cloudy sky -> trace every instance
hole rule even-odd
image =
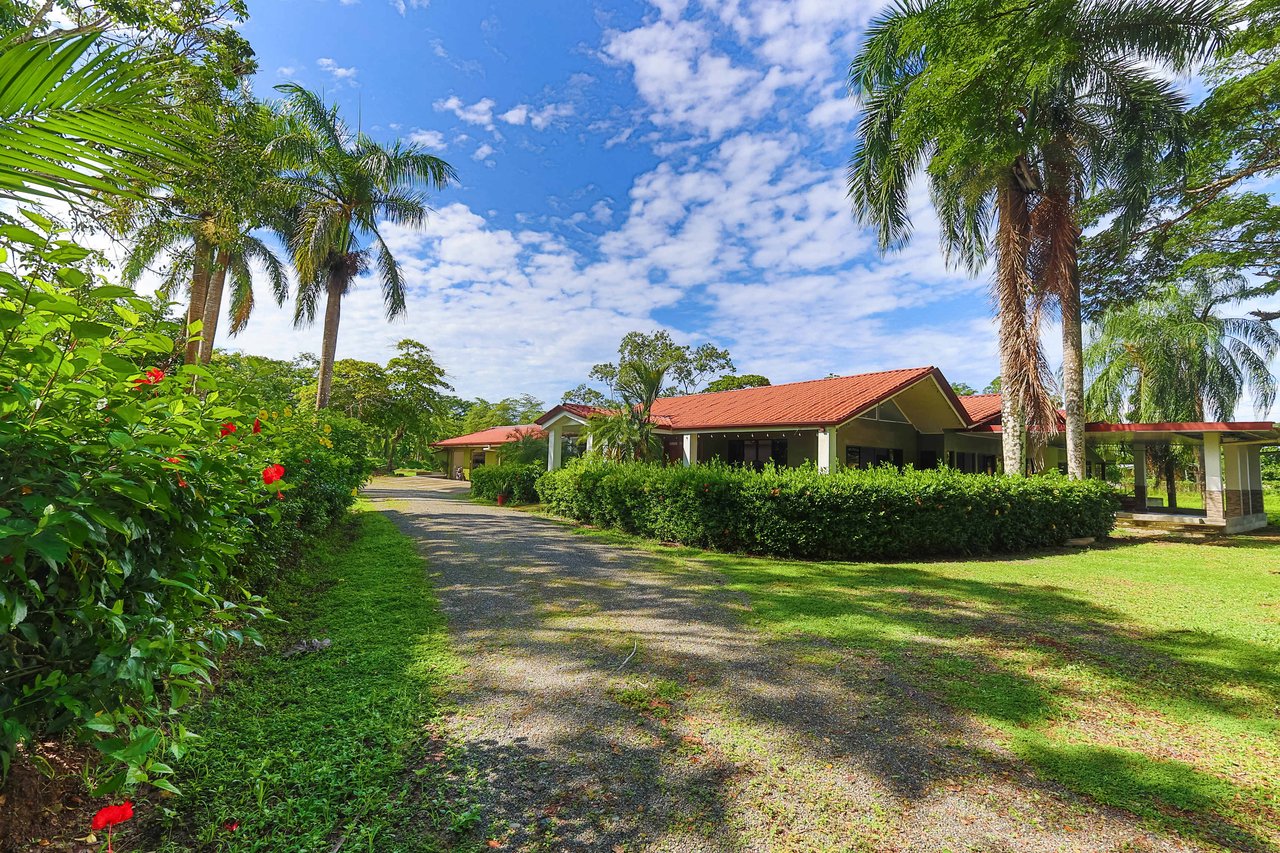
[[[407,317],[387,323],[375,282],[363,280],[344,304],[338,356],[383,361],[402,337],[429,344],[461,394],[492,399],[528,391],[550,402],[583,380],[592,363],[611,359],[624,332],[665,328],[684,343],[711,341],[730,349],[740,372],[762,373],[777,382],[907,366],[937,364],[950,379],[982,387],[998,372],[986,282],[946,269],[925,196],[918,197],[915,238],[907,250],[882,258],[870,234],[855,224],[845,197],[844,170],[853,144],[856,110],[843,85],[861,30],[882,5],[874,0],[688,0],[543,2],[507,0],[256,0],[245,32],[258,52],[262,95],[279,82],[298,81],[337,101],[348,119],[381,139],[412,139],[453,163],[462,180],[435,198],[429,224],[420,230],[385,229],[410,284]],[[263,306],[240,336],[222,343],[276,358],[319,349],[319,328],[293,330],[287,311]]]

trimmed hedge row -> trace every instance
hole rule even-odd
[[[545,470],[544,466],[537,464],[525,464],[505,463],[493,466],[480,466],[471,469],[471,492],[473,496],[491,500],[496,500],[500,494],[505,495],[513,504],[537,503],[539,498],[535,485],[539,477]]]
[[[543,503],[555,514],[666,541],[719,550],[815,559],[865,559],[1005,553],[1063,544],[1074,537],[1103,537],[1111,531],[1119,505],[1117,492],[1098,480],[1073,481],[1056,474],[1027,478],[965,474],[951,470],[899,471],[888,466],[871,470],[841,470],[829,475],[812,468],[753,470],[719,464],[671,467],[649,464],[619,464],[585,458],[541,477],[536,485]]]

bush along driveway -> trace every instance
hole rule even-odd
[[[467,500],[465,488],[439,480],[380,480],[368,497],[423,547],[462,673],[453,682],[454,712],[443,725],[462,799],[474,796],[481,823],[474,835],[508,850],[1269,850],[1277,843],[1276,664],[1280,550],[1269,540],[1233,540],[1230,547],[1145,543],[1003,561],[883,565],[784,562],[653,546]]]

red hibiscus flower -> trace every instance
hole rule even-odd
[[[186,488],[188,485],[187,481],[180,476],[178,479],[178,485],[182,488]]]
[[[224,829],[230,832],[234,832],[238,830],[239,826],[238,821],[232,821],[224,824]]]
[[[111,830],[113,826],[133,818],[133,805],[131,801],[126,801],[122,804],[107,806],[96,812],[92,820],[91,826],[94,831],[100,831],[105,828],[108,833],[108,853],[112,853]]]
[[[144,377],[139,379],[135,383],[135,388],[139,388],[144,385],[153,385],[158,384],[164,380],[166,376],[163,370],[157,368],[147,369]]]
[[[264,484],[269,485],[283,479],[285,472],[285,467],[277,463],[269,466],[263,469],[262,476]]]
[[[255,418],[253,423],[252,430],[252,434],[259,434],[261,431],[261,422],[259,418]]]
[[[223,423],[220,429],[220,437],[224,437],[235,432],[237,428],[233,422]]]

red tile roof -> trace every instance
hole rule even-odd
[[[527,433],[531,433],[536,437],[542,437],[543,431],[535,424],[526,425],[500,426],[436,442],[431,446],[440,448],[447,447],[501,445],[517,440]]]
[[[1000,415],[1002,410],[1002,399],[999,393],[993,394],[982,394],[962,396],[958,397],[959,401],[971,420],[976,424],[980,424]]]
[[[581,419],[586,420],[597,414],[609,414],[613,411],[606,408],[574,403],[559,403],[537,419],[536,424],[541,425],[552,419],[561,412],[567,412]]]
[[[829,426],[842,423],[873,405],[934,374],[943,387],[949,387],[935,367],[921,367],[817,380],[660,399],[654,405],[652,413],[661,426],[677,429],[717,429],[786,426]]]

